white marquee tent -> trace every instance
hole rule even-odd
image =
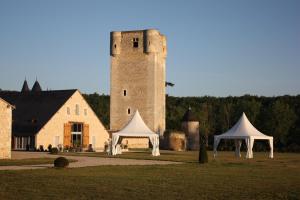
[[[237,123],[230,129],[226,132],[220,135],[215,135],[214,138],[214,156],[216,156],[217,152],[217,148],[219,143],[221,139],[233,139],[235,142],[235,153],[237,157],[241,157],[240,150],[242,140],[245,140],[245,142],[247,146],[247,151],[246,158],[253,158],[253,154],[252,147],[253,149],[254,140],[267,140],[269,141],[270,149],[269,157],[273,159],[273,137],[265,135],[256,129],[250,122],[246,116],[244,112],[241,117]]]
[[[159,148],[159,135],[150,130],[141,117],[138,110],[137,109],[133,117],[129,122],[123,129],[118,132],[112,134],[112,142],[111,140],[112,148],[112,155],[116,155],[122,153],[120,148],[116,148],[120,137],[145,137],[149,138],[152,145],[153,146],[152,153],[153,156],[158,156],[160,155]]]

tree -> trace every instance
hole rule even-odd
[[[246,95],[239,97],[230,97],[220,98],[207,96],[201,97],[175,97],[166,95],[166,128],[170,130],[181,130],[181,120],[188,107],[191,106],[194,114],[200,123],[200,133],[206,135],[206,144],[210,148],[213,143],[213,138],[214,134],[223,133],[233,126],[241,116],[244,111],[252,124],[264,133],[274,136],[274,148],[276,149],[289,147],[287,146],[292,145],[294,150],[300,147],[300,95],[296,96],[265,97],[261,97]],[[89,104],[106,128],[109,129],[109,116],[110,96],[106,95],[95,94],[85,94],[84,96]],[[231,147],[231,141],[227,141],[220,145],[226,146]]]
[[[274,102],[274,103],[270,104],[267,110],[266,117],[267,119],[264,125],[265,127],[266,133],[270,134],[274,136],[274,141],[276,147],[277,145],[280,149],[281,148],[286,145],[287,140],[287,136],[289,132],[290,129],[296,120],[296,116],[294,112],[290,107],[290,106],[279,99]]]
[[[203,164],[208,162],[208,157],[206,147],[206,136],[203,134],[201,134],[199,135],[200,139],[199,155],[199,163],[202,164]]]
[[[251,123],[255,124],[256,123],[256,119],[260,112],[261,106],[261,102],[256,100],[255,98],[247,95],[245,95],[237,100],[237,102],[235,106],[235,112],[233,118],[234,116],[234,123],[240,118],[243,112],[246,114]]]

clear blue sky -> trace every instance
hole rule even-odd
[[[43,89],[63,89],[78,88],[84,93],[91,93],[95,92],[109,94],[110,81],[109,32],[115,30],[130,30],[156,28],[166,35],[168,40],[167,75],[167,80],[176,84],[174,88],[168,88],[168,94],[176,96],[201,96],[205,95],[216,96],[237,96],[248,94],[270,96],[287,94],[291,95],[300,94],[300,0],[209,0],[205,1],[195,0],[164,0],[138,1],[124,0],[108,1],[94,0],[35,0],[0,0],[0,88],[19,91],[26,76],[31,88],[37,76]]]

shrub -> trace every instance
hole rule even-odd
[[[200,136],[200,140],[199,155],[199,162],[200,164],[207,163],[208,161],[208,157],[206,147],[205,136],[201,135]]]
[[[51,152],[52,152],[52,145],[50,143],[48,146],[48,151]]]
[[[204,145],[200,145],[199,158],[199,163],[204,164],[202,163],[207,163],[208,161],[208,157],[206,149],[206,146]]]
[[[59,168],[64,168],[68,166],[69,164],[68,158],[67,160],[65,157],[59,157],[55,159],[54,162],[54,167]]]
[[[39,147],[39,151],[44,152],[44,148],[43,145],[40,145]]]
[[[50,153],[53,154],[58,154],[59,151],[58,148],[54,147],[53,149],[52,147]]]
[[[90,145],[89,143],[87,151],[89,152],[93,152],[94,151],[91,143]]]

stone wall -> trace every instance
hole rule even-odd
[[[197,121],[191,121],[187,122],[182,122],[182,129],[185,133],[187,137],[187,149],[190,150],[199,150],[199,122]]]
[[[11,140],[12,122],[12,107],[1,99],[0,100],[0,159],[10,159],[11,157]]]
[[[136,110],[138,109],[147,126],[153,131],[161,134],[162,135],[165,129],[165,60],[167,51],[166,46],[166,38],[156,30],[142,30],[138,31],[112,32],[111,35],[111,75],[110,108],[110,129],[116,131],[123,128],[131,118]],[[138,47],[134,47],[133,43],[136,37],[138,41]]]
[[[64,124],[67,123],[74,122],[88,124],[89,128],[89,144],[92,144],[93,148],[97,151],[103,151],[104,149],[105,142],[108,141],[109,135],[107,131],[102,124],[98,118],[82,96],[78,90],[72,96],[58,111],[40,131],[36,136],[36,149],[42,144],[46,149],[50,143],[53,146],[55,146],[56,140],[59,139],[59,144],[63,144],[64,136]],[[76,104],[79,105],[79,115],[76,114]],[[67,113],[69,109],[69,114]]]

